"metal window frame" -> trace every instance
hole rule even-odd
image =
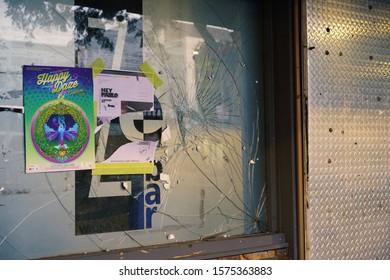
[[[264,1],[264,14],[265,26],[264,33],[265,50],[264,54],[265,60],[265,86],[267,125],[266,137],[267,141],[267,182],[270,193],[270,214],[269,219],[271,232],[285,232],[286,241],[289,245],[289,255],[291,259],[305,258],[301,252],[302,243],[301,235],[304,224],[301,213],[297,211],[301,206],[302,201],[301,197],[302,175],[302,144],[303,140],[301,107],[302,103],[300,73],[300,48],[298,44],[300,39],[300,28],[295,28],[299,22],[301,4],[299,0]]]
[[[242,237],[218,239],[192,242],[179,243],[156,246],[141,247],[132,249],[121,249],[104,252],[99,252],[84,254],[66,255],[43,259],[75,260],[163,260],[161,259],[170,260],[200,260],[213,259],[230,256],[234,256],[259,252],[286,248],[289,246],[285,241],[284,234],[280,233],[278,234],[254,235]]]

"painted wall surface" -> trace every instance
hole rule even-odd
[[[309,259],[390,259],[390,2],[386,0],[366,1],[331,1],[307,0],[308,92],[308,178],[306,194],[307,202],[307,250]]]
[[[154,112],[125,115],[107,125],[107,141],[104,149],[109,150],[122,140],[141,135],[143,140],[155,139],[158,143],[153,174],[91,175],[91,171],[76,171],[26,174],[24,158],[24,116],[20,111],[0,109],[0,259],[26,259],[129,248],[263,232],[267,231],[262,99],[261,46],[258,23],[260,9],[257,1],[166,1],[144,0],[142,15],[122,10],[108,13],[95,8],[75,6],[71,0],[49,1],[20,1],[2,0],[0,4],[0,28],[2,32],[0,40],[0,106],[23,106],[22,65],[37,65],[90,67],[99,57],[107,69],[139,71],[138,66],[146,60],[164,83],[155,90]]]

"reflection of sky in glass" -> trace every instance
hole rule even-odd
[[[37,174],[33,177],[24,175],[22,121],[20,116],[11,120],[13,113],[0,112],[10,123],[0,123],[0,142],[4,160],[0,165],[0,177],[4,178],[0,198],[0,217],[2,224],[0,231],[0,255],[12,258],[25,258],[60,254],[79,253],[221,237],[267,231],[264,173],[263,127],[261,110],[261,75],[256,55],[260,44],[252,39],[258,34],[255,7],[229,0],[223,9],[217,9],[206,1],[183,1],[186,5],[167,5],[162,1],[144,1],[144,17],[133,23],[127,31],[120,66],[122,70],[136,69],[141,62],[147,61],[164,81],[164,85],[154,91],[163,112],[163,120],[147,124],[144,128],[152,130],[161,126],[163,137],[154,157],[162,164],[161,175],[153,181],[161,189],[161,200],[153,217],[153,227],[146,230],[103,233],[75,236],[75,173]],[[56,65],[74,65],[75,49],[70,43],[73,39],[74,20],[64,16],[70,11],[70,7],[61,11],[57,9],[54,15],[66,21],[63,40],[56,41],[58,31],[37,26],[33,32],[35,39],[25,33],[2,19],[0,24],[20,34],[18,44],[35,51],[43,64]],[[99,55],[109,68],[116,55],[117,33],[116,29],[99,33],[95,30],[90,44],[76,44],[76,56],[81,66],[88,67]],[[147,185],[150,178],[143,176],[126,178],[130,183],[123,184],[124,178],[111,178],[104,182],[96,178],[92,179],[89,197],[128,196],[141,179]],[[21,90],[21,76],[14,75],[10,86],[0,91],[0,102],[16,102],[9,91]],[[33,58],[21,53],[16,55],[18,65],[32,63]],[[34,244],[28,244],[29,238],[22,233],[27,232],[43,238]],[[12,37],[5,37],[1,42],[8,46],[13,43]],[[92,32],[90,28],[76,34],[76,38],[83,38],[87,32]],[[104,40],[114,46],[105,48]],[[0,7],[3,12],[7,8],[3,2]],[[61,45],[68,37],[68,43]]]

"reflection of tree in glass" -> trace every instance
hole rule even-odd
[[[75,43],[80,46],[90,46],[92,39],[95,39],[98,45],[102,48],[110,51],[114,51],[114,45],[112,41],[104,35],[106,30],[98,28],[88,28],[88,17],[93,18],[100,18],[102,11],[97,9],[91,8],[76,7],[74,11],[76,24],[75,30],[76,34]]]
[[[5,15],[11,19],[13,24],[19,28],[25,30],[27,34],[27,37],[34,38],[33,32],[38,28],[48,30],[56,29],[64,32],[68,30],[71,26],[64,15],[64,13],[71,12],[63,7],[65,5],[56,4],[60,2],[51,0],[45,1],[31,1],[9,0],[3,0],[7,7]]]
[[[58,1],[49,0],[45,1],[41,0],[34,1],[4,0],[4,2],[7,6],[5,15],[10,18],[13,24],[26,32],[26,38],[34,38],[34,31],[41,29],[49,31],[58,30],[65,32],[71,29],[75,28],[75,43],[80,46],[90,46],[92,39],[96,40],[97,44],[103,49],[110,51],[114,51],[114,43],[105,34],[105,30],[98,28],[88,28],[88,17],[93,18],[98,18],[104,20],[109,20],[118,21],[129,20],[128,33],[135,32],[138,28],[136,25],[137,19],[130,19],[126,11],[121,11],[107,14],[103,14],[102,10],[77,6],[72,6],[66,5],[70,1]],[[135,37],[142,37],[142,32],[140,31],[135,33]],[[69,21],[73,16],[74,12],[75,27],[73,21]]]
[[[114,51],[114,44],[105,34],[105,30],[98,28],[88,28],[88,18],[97,18],[103,21],[107,21],[108,20],[116,22],[128,21],[127,33],[134,33],[134,37],[142,37],[142,32],[137,25],[138,21],[137,17],[133,18],[124,10],[113,13],[105,13],[104,15],[102,10],[93,8],[77,7],[74,10],[75,15],[76,27],[76,37],[75,41],[77,45],[82,46],[90,46],[92,39],[96,40],[97,44],[102,48],[110,51]]]

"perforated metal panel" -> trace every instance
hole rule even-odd
[[[307,224],[308,258],[313,259],[390,259],[390,1],[358,1],[354,0],[332,1],[307,0],[308,61],[308,168],[309,174],[307,188]]]

